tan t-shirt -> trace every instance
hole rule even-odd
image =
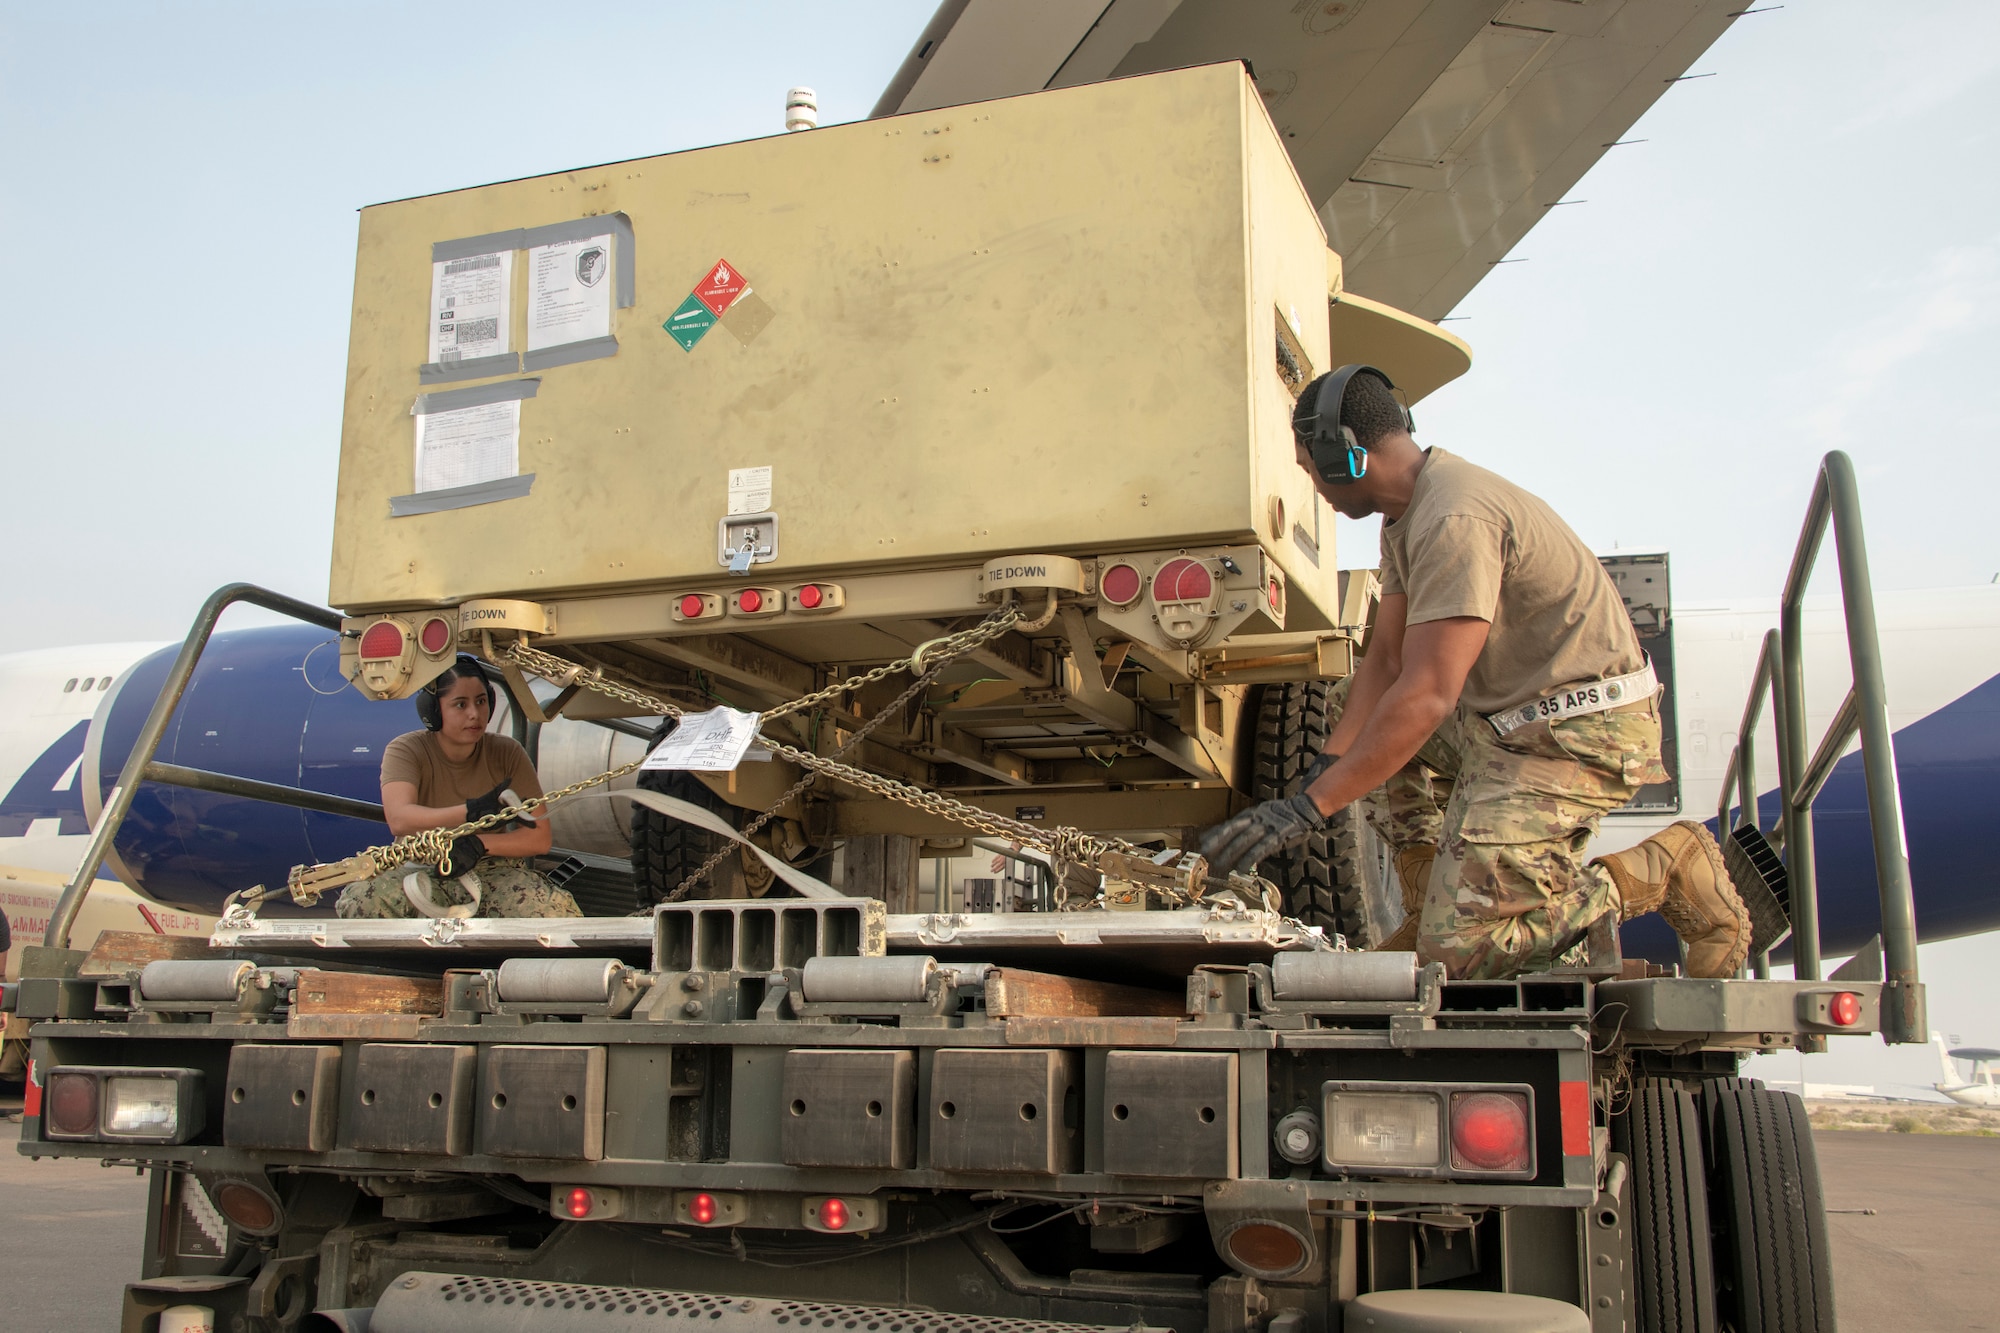
[[[503,782],[524,799],[544,794],[534,767],[523,747],[511,738],[491,733],[483,734],[464,763],[452,763],[445,755],[436,732],[418,731],[398,736],[384,749],[381,765],[381,783],[409,782],[417,788],[417,804],[435,808],[448,807],[487,793]]]
[[[1490,622],[1488,640],[1466,679],[1461,701],[1484,715],[1539,697],[1569,682],[1621,675],[1641,669],[1644,659],[1623,602],[1600,562],[1544,501],[1493,473],[1433,447],[1417,479],[1410,504],[1402,517],[1381,527],[1381,573],[1383,595],[1406,594],[1408,625],[1469,615]]]

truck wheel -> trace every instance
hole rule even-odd
[[[1639,1080],[1624,1113],[1613,1120],[1614,1144],[1631,1163],[1632,1189],[1634,1304],[1641,1333],[1716,1333],[1716,1308],[1706,1176],[1702,1149],[1700,1112],[1693,1096],[1668,1081]]]
[[[1835,1329],[1830,1253],[1820,1179],[1809,1121],[1802,1101],[1793,1093],[1756,1086],[1730,1086],[1747,1080],[1716,1080],[1704,1087],[1704,1099],[1710,1103],[1712,1190],[1716,1206],[1716,1263],[1721,1313],[1738,1333],[1788,1333]]]
[[[694,826],[634,803],[631,812],[631,859],[639,902],[649,906],[665,900],[681,883],[719,850],[737,845],[714,832]],[[689,772],[640,770],[637,786],[714,811],[735,828],[743,823],[742,812],[724,802]],[[722,899],[760,896],[771,880],[767,870],[760,886],[748,882],[740,856],[726,857],[694,892],[697,897]],[[664,739],[672,724],[663,723],[649,742],[649,749]]]
[[[1281,888],[1287,912],[1305,923],[1347,936],[1352,943],[1370,946],[1394,930],[1399,921],[1385,918],[1384,912],[1400,908],[1400,899],[1388,881],[1389,871],[1380,841],[1356,806],[1339,811],[1301,848],[1264,861],[1261,872]],[[1264,685],[1256,704],[1256,727],[1253,740],[1251,796],[1258,802],[1296,794],[1331,729],[1328,701],[1329,685],[1321,681]]]

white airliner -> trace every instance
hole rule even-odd
[[[1967,1105],[1988,1108],[2000,1108],[2000,1082],[1996,1082],[1994,1064],[2000,1061],[2000,1050],[1976,1047],[1947,1049],[1945,1038],[1933,1030],[1931,1040],[1938,1052],[1944,1079],[1933,1086],[1936,1091],[1956,1102]],[[1954,1058],[1970,1061],[1973,1068],[1971,1080],[1961,1079],[1953,1063]]]

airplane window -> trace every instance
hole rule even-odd
[[[79,681],[75,678],[70,678],[64,686],[64,693],[75,692]]]
[[[94,678],[90,677],[83,678],[80,688],[84,691],[88,691],[93,688]]]
[[[100,678],[97,688],[101,691],[107,689],[112,682],[113,677],[109,676]]]

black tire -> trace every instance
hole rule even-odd
[[[1710,1107],[1712,1177],[1719,1310],[1725,1325],[1739,1333],[1831,1333],[1836,1328],[1829,1244],[1821,1184],[1809,1121],[1802,1100],[1793,1093],[1756,1086],[1739,1086],[1746,1080],[1717,1080],[1703,1089]]]
[[[630,821],[631,861],[639,902],[649,906],[663,901],[718,850],[735,846],[730,839],[633,803]],[[746,819],[743,812],[721,800],[693,775],[684,772],[640,770],[637,783],[641,789],[653,791],[714,811],[733,826],[740,828]],[[707,899],[761,896],[762,887],[753,887],[747,880],[740,856],[726,857],[691,896]],[[649,743],[649,748],[663,740],[673,724],[667,721],[658,728]]]
[[[1614,1146],[1629,1159],[1632,1187],[1629,1214],[1632,1224],[1634,1306],[1640,1333],[1716,1333],[1716,1299],[1700,1109],[1692,1095],[1669,1082],[1641,1079],[1633,1089],[1627,1109],[1613,1120]]]
[[[1385,907],[1400,900],[1387,881],[1388,870],[1380,842],[1356,806],[1338,811],[1302,849],[1265,860],[1260,870],[1281,889],[1287,913],[1307,924],[1342,934],[1357,945],[1371,945],[1394,930],[1399,921],[1384,919]],[[1299,791],[1331,728],[1327,683],[1304,682],[1265,685],[1255,703],[1255,727],[1251,754],[1252,798],[1258,801],[1285,798]]]

